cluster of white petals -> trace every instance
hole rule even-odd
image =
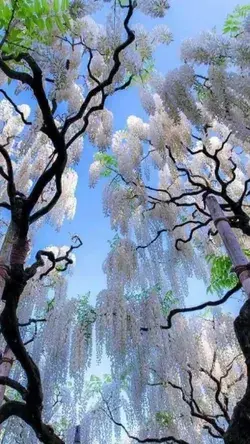
[[[154,289],[139,298],[122,298],[118,293],[102,292],[99,296],[99,317],[97,321],[97,342],[102,348],[105,343],[107,352],[111,359],[112,371],[112,382],[104,384],[98,400],[83,417],[81,424],[82,433],[87,444],[96,437],[99,443],[111,442],[112,435],[121,432],[113,423],[126,422],[129,432],[140,439],[159,439],[165,436],[173,436],[177,439],[201,443],[205,439],[203,415],[191,418],[189,406],[184,400],[193,396],[199,407],[208,415],[219,414],[219,406],[216,400],[216,380],[222,380],[222,390],[226,390],[229,395],[228,413],[232,413],[235,404],[244,391],[244,363],[242,357],[235,361],[239,350],[233,333],[230,316],[218,312],[208,318],[193,318],[189,321],[180,316],[174,322],[174,327],[169,332],[160,328],[165,322],[159,297]],[[166,415],[168,422],[160,422],[161,413]],[[107,415],[110,419],[111,411],[114,422],[107,423]],[[105,428],[96,427],[104,421]],[[122,407],[122,422],[120,416],[121,411],[115,407]]]
[[[124,7],[119,9],[117,2],[111,4],[120,11],[115,15],[109,14],[105,24],[99,24],[90,16],[106,5],[107,0],[73,0],[70,5],[74,29],[65,39],[58,39],[54,33],[51,47],[42,46],[34,57],[42,69],[55,124],[60,131],[73,118],[73,122],[66,131],[65,141],[68,155],[60,185],[60,198],[46,217],[59,229],[66,219],[73,219],[76,209],[77,172],[73,168],[79,161],[85,134],[100,152],[90,167],[90,186],[94,187],[102,176],[112,176],[103,193],[103,209],[116,233],[103,267],[108,287],[98,294],[95,308],[91,304],[88,296],[71,297],[67,284],[68,261],[64,259],[52,270],[50,259],[44,255],[44,263],[25,287],[18,310],[18,321],[24,324],[21,333],[30,354],[40,369],[44,395],[44,420],[52,425],[67,444],[74,444],[76,426],[80,424],[80,436],[83,444],[106,444],[115,440],[128,444],[134,441],[124,434],[119,424],[124,421],[130,433],[143,442],[168,436],[194,443],[214,443],[205,432],[206,421],[199,415],[190,415],[190,407],[185,400],[194,397],[201,412],[218,420],[223,412],[218,401],[218,380],[221,385],[221,394],[227,393],[226,407],[229,417],[244,392],[244,365],[233,330],[233,321],[229,315],[215,310],[198,317],[175,316],[172,328],[168,330],[168,315],[171,309],[184,305],[189,292],[190,279],[195,277],[207,284],[209,273],[205,258],[206,253],[221,253],[221,242],[212,236],[210,222],[202,194],[197,192],[197,188],[211,187],[217,196],[223,188],[222,182],[227,180],[227,198],[240,200],[245,188],[246,175],[250,173],[249,89],[249,17],[245,20],[242,33],[238,38],[219,36],[214,32],[203,33],[199,38],[187,41],[182,48],[183,65],[164,76],[150,71],[148,84],[140,90],[142,106],[148,115],[147,121],[134,115],[128,117],[126,127],[113,133],[113,114],[101,104],[105,94],[112,94],[131,77],[142,76],[152,61],[153,51],[158,44],[169,44],[173,38],[166,25],[159,25],[149,31],[141,25],[134,25],[135,41],[120,54],[121,67],[112,82],[83,106],[84,98],[108,76],[114,65],[114,50],[127,36],[124,27]],[[6,99],[0,101],[1,143],[6,143],[13,165],[13,171],[18,192],[28,196],[42,172],[48,170],[57,153],[44,125],[42,113],[39,109],[32,114],[29,105],[18,105],[18,113]],[[21,443],[37,444],[37,439],[32,430],[11,418],[5,431],[4,443],[12,443],[18,434]],[[99,362],[106,356],[111,362],[111,374],[103,383],[97,378],[96,385],[86,384],[85,376],[93,361],[92,354],[96,355]],[[152,17],[163,17],[169,5],[167,0],[137,0],[137,8]],[[33,211],[38,211],[51,202],[58,191],[58,182],[52,180],[44,189]],[[14,365],[11,375],[26,386],[25,375],[19,365]],[[68,247],[47,247],[57,260],[68,253]],[[5,178],[0,175],[0,200],[8,201]],[[206,76],[197,76],[195,65],[208,64]],[[27,93],[20,84],[15,93]],[[250,204],[250,197],[246,195],[246,215]],[[30,118],[33,123],[26,128],[24,121]],[[75,256],[71,252],[69,261],[75,263]],[[28,319],[40,319],[35,326]],[[0,83],[6,81],[5,75],[0,74]],[[245,248],[250,246],[242,237]],[[219,202],[226,203],[220,195]]]
[[[169,7],[169,2],[166,0],[138,0],[138,7],[146,14],[150,15],[154,17],[162,17],[164,16],[166,11]]]

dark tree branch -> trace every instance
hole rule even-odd
[[[220,305],[224,303],[236,292],[241,289],[241,285],[239,282],[238,284],[230,290],[220,299],[213,301],[208,301],[199,305],[191,307],[187,307],[174,309],[170,311],[169,315],[167,317],[167,325],[161,325],[160,328],[164,330],[166,329],[170,329],[172,326],[172,321],[173,317],[177,314],[184,313],[188,313],[201,310],[207,307],[212,307]],[[141,327],[141,331],[148,331],[148,327]]]
[[[191,415],[192,416],[202,420],[209,424],[218,432],[220,436],[224,436],[224,430],[220,427],[215,418],[210,415],[208,415],[200,409],[194,397],[194,391],[192,379],[192,372],[189,370],[187,371],[189,379],[190,393],[189,397],[187,397],[182,387],[170,381],[168,381],[168,383],[171,387],[180,391],[183,400],[189,407]]]
[[[230,131],[227,136],[222,142],[219,148],[215,150],[214,154],[211,154],[203,143],[203,148],[197,151],[193,151],[188,147],[183,147],[189,153],[193,155],[201,153],[206,157],[214,162],[215,166],[215,182],[220,184],[220,190],[213,188],[205,177],[197,174],[193,174],[187,167],[178,164],[169,146],[166,146],[170,158],[174,164],[176,169],[181,175],[185,175],[192,188],[176,196],[171,195],[170,188],[166,189],[155,188],[144,184],[144,189],[161,193],[167,194],[167,199],[163,199],[157,195],[152,195],[148,194],[148,202],[151,206],[143,211],[143,213],[154,210],[157,204],[173,204],[180,208],[189,207],[194,207],[195,211],[190,214],[190,220],[175,225],[173,230],[190,225],[196,225],[194,228],[189,230],[188,237],[185,239],[180,238],[176,239],[176,248],[179,249],[179,243],[187,243],[191,241],[195,232],[211,222],[211,217],[205,206],[205,199],[208,194],[213,194],[222,199],[222,207],[228,212],[234,214],[229,216],[230,223],[233,228],[241,229],[244,234],[250,235],[250,218],[243,208],[244,206],[243,199],[248,196],[248,191],[249,179],[245,183],[244,191],[238,201],[234,201],[227,192],[227,188],[235,181],[237,165],[230,156],[229,160],[232,165],[231,171],[232,175],[229,180],[221,176],[221,162],[218,156],[228,142],[232,134]],[[182,200],[186,197],[195,196],[202,196],[204,204],[204,209],[196,202],[186,202]],[[141,187],[140,178],[138,184],[134,181],[128,182],[118,171],[114,171],[123,181],[127,186],[132,185],[135,187]],[[162,231],[160,229],[154,238],[146,246],[138,246],[138,249],[147,247],[157,240]],[[202,214],[207,219],[203,220],[195,220],[198,213]],[[217,230],[208,229],[209,235],[217,235]],[[208,137],[208,130],[211,126],[205,125],[204,130],[205,136]],[[197,140],[202,141],[200,137],[195,137]],[[151,144],[150,139],[147,143]],[[211,184],[214,181],[210,180]]]
[[[22,120],[24,124],[28,125],[32,125],[32,122],[27,121],[24,116],[23,112],[19,110],[18,106],[15,103],[6,92],[2,89],[0,89],[0,91],[11,104],[15,110],[21,117]]]
[[[119,56],[122,50],[131,44],[134,39],[134,34],[128,26],[134,7],[131,1],[128,8],[128,13],[124,21],[124,25],[128,36],[125,42],[115,49],[113,58],[114,64],[107,79],[102,82],[90,91],[78,113],[74,116],[67,119],[60,133],[55,124],[53,118],[53,110],[51,110],[42,85],[42,75],[40,69],[34,60],[30,55],[22,55],[23,59],[28,63],[33,73],[35,81],[32,86],[35,96],[42,111],[44,120],[43,132],[49,136],[54,145],[57,157],[50,167],[41,175],[34,187],[28,199],[27,205],[29,213],[31,212],[38,200],[47,184],[55,177],[56,183],[56,190],[55,194],[49,203],[30,217],[30,223],[32,223],[49,212],[55,205],[61,196],[62,190],[61,179],[62,181],[62,175],[66,165],[67,159],[66,151],[75,140],[86,131],[89,122],[89,118],[92,113],[103,109],[107,94],[104,93],[104,88],[112,84],[113,80],[119,69],[121,64]],[[70,125],[83,117],[84,125],[70,140],[65,146],[64,138],[66,132]],[[102,99],[100,104],[90,108],[84,116],[87,108],[90,103],[91,99],[98,95],[101,91]],[[124,84],[121,89],[126,88]],[[89,71],[91,73],[89,64]]]
[[[7,402],[0,407],[0,424],[1,424],[6,421],[10,417],[15,415],[19,417],[23,417],[26,408],[26,404],[23,402],[6,400]]]
[[[27,351],[22,341],[18,326],[18,321],[16,312],[19,300],[27,282],[27,280],[23,271],[23,266],[12,264],[9,279],[6,281],[2,299],[6,301],[4,309],[1,314],[0,320],[2,331],[4,338],[12,352],[21,365],[27,377],[27,386],[25,394],[25,403],[10,401],[0,407],[0,425],[11,416],[15,415],[22,419],[32,427],[38,439],[45,444],[63,444],[62,440],[55,435],[52,428],[43,423],[41,416],[43,405],[43,397],[39,370],[35,363]]]
[[[73,264],[73,260],[70,258],[70,254],[71,254],[73,250],[77,249],[82,246],[82,242],[80,238],[76,235],[71,238],[75,244],[70,246],[65,255],[55,258],[54,253],[50,251],[43,250],[39,250],[36,255],[36,262],[26,269],[25,272],[27,279],[31,279],[36,273],[38,268],[44,266],[43,256],[47,257],[51,264],[47,271],[40,275],[40,279],[48,275],[51,271],[55,269],[59,272],[67,271],[68,266]],[[56,264],[61,262],[65,262],[64,267],[56,268]]]
[[[140,245],[136,247],[136,250],[142,249],[146,249],[147,248],[155,242],[160,236],[163,232],[167,232],[170,230],[164,229],[160,229],[162,230],[158,230],[156,235],[148,244],[140,246]]]
[[[203,429],[208,431],[209,435],[213,437],[214,438],[218,439],[222,439],[224,438],[220,435],[215,434],[210,426],[206,425],[205,426],[204,424]]]
[[[250,323],[250,300],[248,299],[244,304],[235,320],[234,325],[236,335],[241,349],[245,358],[247,373],[247,385],[245,393],[241,400],[236,405],[227,431],[225,435],[225,444],[230,444],[238,442],[242,444],[248,444],[250,433],[250,400],[250,331],[249,327]]]
[[[129,27],[129,23],[131,18],[133,14],[134,6],[133,0],[129,0],[128,11],[126,17],[124,21],[124,27],[127,33],[127,39],[116,48],[113,55],[113,59],[114,63],[107,78],[101,82],[94,88],[89,92],[84,102],[75,116],[66,119],[64,126],[62,130],[62,134],[65,135],[69,127],[74,123],[83,117],[92,98],[104,90],[106,87],[111,85],[121,65],[120,56],[121,52],[125,49],[134,41],[135,37],[133,31]],[[76,139],[71,138],[70,145]]]
[[[0,55],[0,69],[11,79],[19,81],[29,87],[33,93],[43,117],[43,123],[40,130],[52,141],[54,152],[49,164],[36,181],[28,197],[16,192],[11,161],[4,147],[0,147],[0,152],[6,161],[7,173],[2,169],[2,174],[7,182],[13,220],[17,228],[17,239],[14,243],[12,253],[19,244],[27,240],[27,235],[30,224],[46,214],[54,207],[62,193],[62,178],[67,162],[67,148],[86,130],[89,118],[92,113],[103,108],[107,95],[104,88],[112,85],[121,65],[120,56],[121,52],[133,42],[135,37],[129,26],[135,5],[133,1],[129,0],[127,14],[123,24],[127,35],[126,40],[114,50],[112,67],[107,78],[90,91],[80,109],[73,117],[67,117],[62,129],[57,127],[53,114],[56,109],[56,103],[52,101],[52,110],[43,85],[43,73],[36,61],[30,54],[29,49],[23,48],[26,52],[21,53],[17,56]],[[0,424],[13,415],[17,416],[31,426],[39,440],[47,444],[62,444],[62,440],[56,436],[52,428],[42,422],[43,398],[39,369],[26,349],[18,327],[34,324],[36,333],[38,320],[29,319],[29,323],[18,325],[17,310],[19,300],[28,281],[43,264],[43,256],[47,256],[53,265],[41,277],[45,275],[54,268],[58,271],[64,271],[72,262],[70,255],[73,249],[77,248],[83,243],[75,235],[76,245],[71,246],[64,256],[55,258],[47,252],[41,251],[37,253],[35,264],[24,270],[24,263],[11,263],[9,277],[5,284],[3,295],[5,305],[0,317],[1,331],[8,346],[21,366],[27,378],[27,385],[24,402],[7,401],[0,409]],[[35,208],[45,189],[55,179],[56,191],[50,202],[39,210]],[[83,128],[77,133],[73,137],[66,146],[65,135],[68,128],[83,117]],[[12,105],[25,124],[30,124],[19,111],[10,97],[6,93],[2,92]],[[101,93],[102,99],[101,103],[89,109],[91,100]],[[131,83],[131,78],[122,85],[115,87],[113,92],[123,89]],[[9,209],[9,205],[2,202],[1,207]],[[11,67],[16,63],[20,63],[17,70]],[[20,71],[23,63],[24,70],[29,69],[29,73]],[[63,267],[55,267],[61,262],[65,262]],[[4,379],[2,383],[12,383]],[[20,392],[22,386],[18,386]]]
[[[211,218],[210,218],[203,222],[199,221],[197,221],[197,226],[190,230],[189,236],[185,239],[180,238],[176,239],[175,245],[177,250],[181,250],[180,249],[178,246],[179,243],[183,243],[185,244],[189,242],[193,238],[193,234],[199,229],[208,225],[212,220]],[[175,226],[174,229],[176,228]]]
[[[37,323],[35,323],[34,326],[34,332],[31,338],[28,340],[24,342],[24,346],[26,346],[34,341],[36,337],[38,332]]]
[[[27,397],[27,392],[26,388],[16,381],[8,377],[2,376],[0,376],[0,385],[4,385],[16,390],[22,397],[25,401],[26,395]]]
[[[131,75],[130,76],[127,81],[126,81],[121,85],[115,88],[114,89],[113,93],[126,89],[129,85],[130,86],[131,83],[134,77],[135,76]]]
[[[57,436],[55,434],[52,427],[45,424],[40,420],[36,416],[33,412],[29,410],[28,406],[24,402],[12,401],[8,401],[0,407],[0,425],[12,416],[16,416],[25,421],[28,425],[32,427],[37,437],[42,443],[47,444],[64,444],[64,442]]]
[[[12,164],[11,159],[7,150],[6,151],[6,146],[8,146],[10,142],[10,138],[8,136],[7,141],[7,143],[3,145],[0,145],[0,153],[3,157],[5,161],[7,169],[7,175],[3,170],[1,166],[0,169],[0,173],[4,178],[7,182],[7,189],[8,195],[10,202],[11,205],[13,205],[15,199],[16,193],[16,189],[14,181],[14,176]]]
[[[102,397],[103,401],[106,406],[107,410],[103,409],[104,413],[110,418],[112,422],[123,430],[129,438],[134,440],[138,442],[139,443],[165,443],[169,442],[170,443],[185,444],[189,444],[186,440],[178,439],[172,436],[165,437],[159,438],[149,438],[141,439],[138,437],[131,435],[125,426],[120,422],[115,420],[115,419],[109,406],[107,401]]]
[[[220,395],[222,390],[221,380],[219,380],[212,374],[214,373],[210,371],[210,372],[205,369],[202,367],[201,366],[200,371],[206,374],[216,385],[215,400],[220,409],[223,414],[225,419],[228,424],[230,423],[230,419],[227,408],[228,407],[224,406],[220,399]]]
[[[9,205],[7,202],[2,202],[1,204],[0,202],[0,207],[4,208],[8,210],[12,210],[11,209],[10,203]]]
[[[6,76],[13,80],[17,80],[32,87],[32,82],[33,80],[31,75],[26,73],[26,72],[17,71],[9,67],[9,65],[5,62],[3,58],[0,58],[0,68],[4,73]],[[14,60],[19,61],[22,59],[22,55],[20,55]]]
[[[220,305],[224,303],[235,293],[239,290],[241,289],[241,283],[237,283],[231,290],[227,291],[227,293],[220,299],[213,301],[208,301],[196,306],[178,309],[175,309],[171,310],[167,318],[167,322],[168,322],[167,326],[163,326],[160,328],[164,328],[168,329],[172,327],[172,320],[175,315],[181,313],[188,313],[201,310],[207,307],[212,307]]]
[[[39,319],[30,318],[29,321],[28,321],[25,323],[20,323],[18,324],[20,328],[21,327],[26,327],[31,325],[34,324],[42,322],[46,322],[47,320],[45,318]]]
[[[241,206],[242,206],[244,198],[247,196],[248,188],[248,187],[250,183],[250,179],[248,179],[245,181],[244,188],[243,192],[238,202],[238,205]]]

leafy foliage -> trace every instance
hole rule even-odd
[[[103,152],[99,152],[95,154],[94,159],[96,161],[100,161],[103,166],[103,170],[100,175],[102,177],[107,177],[111,176],[112,172],[112,168],[116,168],[118,166],[115,157],[106,153]]]
[[[206,255],[206,260],[211,266],[211,273],[210,284],[206,291],[209,293],[214,293],[212,292],[220,293],[223,289],[232,288],[237,283],[237,279],[236,275],[231,272],[232,264],[231,260],[228,256],[224,255],[219,256],[214,254]]]
[[[64,416],[60,416],[60,417],[56,422],[54,419],[53,423],[53,427],[58,435],[59,437],[63,438],[64,434],[67,430],[70,424],[70,421]]]
[[[154,291],[160,294],[161,288],[159,284],[156,284],[156,285],[147,289],[142,289],[142,291],[137,293],[133,292],[129,293],[126,294],[126,298],[129,302],[129,300],[133,300],[139,302],[149,297],[153,290]]]
[[[166,427],[170,426],[173,419],[173,415],[170,413],[166,411],[160,411],[156,413],[156,420],[161,426]]]
[[[7,398],[11,400],[12,401],[22,401],[22,396],[15,390],[9,387],[6,387],[6,391],[5,393]]]
[[[129,300],[133,300],[137,302],[140,302],[148,298],[152,292],[156,292],[160,297],[163,315],[167,316],[172,307],[178,300],[178,299],[174,297],[173,292],[172,290],[167,291],[162,297],[161,295],[162,289],[159,283],[147,289],[142,289],[142,291],[137,293],[133,292],[129,293],[126,294],[126,298],[129,302]]]
[[[82,329],[85,331],[85,336],[88,340],[91,336],[92,329],[92,325],[95,321],[96,317],[96,313],[92,306],[90,305],[89,301],[90,295],[90,291],[85,294],[80,296],[77,313],[77,319],[80,324]]]
[[[32,47],[34,42],[40,42],[46,44],[50,44],[52,40],[52,31],[54,30],[61,33],[65,33],[70,27],[70,17],[68,12],[69,6],[69,0],[53,0],[53,2],[46,0],[0,0],[0,8],[1,12],[0,21],[0,25],[2,40],[2,49],[5,53],[9,53],[16,55],[22,51],[24,47]]]
[[[133,77],[132,84],[144,84],[148,82],[149,81],[154,70],[154,61],[151,59],[147,59],[143,64],[142,70],[141,71],[139,75],[134,75]],[[129,72],[127,80],[131,75]]]
[[[162,300],[162,307],[163,313],[166,317],[169,313],[169,312],[174,304],[178,302],[178,299],[174,297],[173,292],[174,291],[170,290],[166,292]]]
[[[248,5],[238,5],[231,14],[228,15],[223,28],[223,32],[226,33],[224,34],[229,33],[233,36],[237,35],[241,29],[242,23],[246,17],[250,14],[250,4],[246,4]]]
[[[115,234],[115,235],[112,240],[108,240],[108,244],[110,245],[110,249],[113,250],[115,250],[117,246],[118,246],[120,242],[120,238],[118,234]]]
[[[48,313],[52,310],[54,309],[55,305],[55,297],[54,297],[48,301],[47,302],[46,313]]]
[[[210,254],[206,256],[206,261],[210,264],[211,268],[211,273],[210,284],[207,289],[207,293],[219,293],[223,290],[227,289],[231,289],[233,287],[237,284],[238,280],[237,276],[231,271],[232,267],[232,263],[230,259],[227,255],[222,255]],[[250,250],[245,249],[244,252],[247,257],[250,257]]]
[[[107,384],[112,382],[112,378],[111,375],[107,374],[104,374],[103,377],[100,377],[95,375],[91,375],[89,382],[87,383],[87,387],[86,389],[89,396],[92,396],[101,393],[103,386],[103,384]]]
[[[208,99],[211,94],[210,90],[205,86],[198,82],[194,85],[194,89],[197,95],[198,100],[202,102],[207,99]],[[185,221],[186,220],[182,221],[185,222]]]

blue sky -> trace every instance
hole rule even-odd
[[[102,192],[104,180],[94,189],[88,189],[88,172],[89,166],[92,161],[95,150],[86,140],[81,161],[77,169],[79,176],[77,195],[78,200],[76,218],[70,223],[66,222],[60,232],[55,232],[54,227],[46,226],[40,230],[37,239],[37,248],[44,247],[48,245],[62,245],[69,244],[71,235],[77,233],[83,241],[83,247],[77,251],[77,263],[69,284],[69,292],[71,296],[91,291],[93,301],[97,293],[105,287],[105,277],[102,271],[102,264],[109,249],[108,240],[112,239],[115,233],[111,232],[108,219],[103,216],[102,209]],[[154,21],[142,15],[137,15],[135,22],[144,23],[146,27],[150,27],[157,23],[166,23],[173,34],[174,42],[168,47],[159,49],[156,54],[156,69],[163,73],[175,68],[180,64],[180,47],[183,40],[198,34],[203,30],[207,30],[215,27],[221,30],[226,17],[239,2],[235,0],[172,0],[170,10],[164,19]],[[122,129],[125,125],[127,117],[131,114],[144,117],[135,86],[114,96],[109,101],[109,107],[114,114],[114,121],[115,129]],[[206,297],[204,286],[193,278],[190,282],[190,290],[191,300],[198,302]],[[240,4],[250,3],[242,1]]]

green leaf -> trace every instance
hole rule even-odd
[[[116,234],[112,240],[108,240],[108,242],[110,246],[111,250],[113,250],[118,246],[120,242],[120,238],[118,234]]]
[[[55,16],[55,20],[56,24],[61,32],[64,33],[65,31],[65,30],[64,26],[59,17],[60,16]]]
[[[35,12],[37,13],[38,17],[41,12],[41,2],[39,0],[35,0],[34,2],[34,6]]]
[[[112,378],[110,374],[104,374],[104,382],[107,383],[111,383],[112,382]]]
[[[231,261],[229,257],[224,255],[219,256],[214,254],[206,255],[206,261],[210,264],[211,270],[210,284],[207,289],[207,293],[220,293],[222,290],[229,289],[236,285],[238,280],[235,274],[231,272],[232,265]]]
[[[54,309],[55,303],[55,297],[53,298],[49,301],[47,302],[46,313],[48,313],[52,310]]]
[[[107,169],[103,170],[100,174],[100,177],[106,178],[111,176],[112,175],[112,171]]]
[[[77,312],[77,320],[83,331],[84,329],[86,340],[90,339],[92,334],[92,326],[94,323],[96,319],[96,313],[93,307],[90,305],[89,301],[90,295],[90,291],[85,294],[80,296],[79,299],[78,307]]]
[[[106,153],[99,152],[94,155],[94,160],[98,160],[99,161],[105,166],[112,166],[117,167],[117,161],[114,156],[110,155]]]
[[[155,416],[156,417],[156,421],[162,426],[170,426],[173,420],[173,414],[166,411],[159,411],[161,412],[157,412]]]
[[[41,0],[41,3],[44,13],[49,13],[50,10],[50,6],[47,0]]]
[[[31,19],[30,17],[26,17],[25,20],[25,25],[27,29],[28,29],[32,28],[33,24]]]
[[[61,9],[63,11],[65,11],[69,9],[69,0],[62,0]]]
[[[137,75],[133,75],[132,83],[135,84],[143,84],[150,80],[152,74],[154,70],[154,62],[152,58],[149,58],[144,60],[142,69],[141,69],[139,74]],[[128,70],[125,80],[126,81],[128,81],[131,76],[131,74]]]
[[[43,19],[42,18],[38,18],[37,17],[36,22],[40,30],[43,31],[45,30],[45,24]]]
[[[231,14],[228,15],[223,28],[223,33],[229,33],[233,36],[235,36],[240,30],[243,24],[244,20],[250,13],[250,4],[246,5],[242,5],[242,6],[238,5]]]
[[[157,292],[159,294],[161,291],[161,286],[158,284],[155,285],[155,286],[143,289],[142,290],[141,292],[135,293],[134,292],[128,293],[125,296],[127,300],[133,300],[139,302],[148,298],[152,292],[153,291]],[[119,238],[117,235],[117,243],[119,242]],[[168,291],[167,294],[169,293]]]
[[[53,8],[56,13],[58,13],[60,9],[60,0],[53,0]]]
[[[68,29],[71,29],[71,23],[69,17],[67,13],[63,13],[63,14],[62,16],[66,26]]]
[[[22,31],[19,29],[11,29],[11,30],[9,34],[9,40],[13,42],[17,40],[22,38]]]
[[[101,162],[101,163],[103,166],[103,170],[100,174],[100,177],[106,177],[104,178],[110,177],[113,173],[113,169],[117,168],[118,165],[117,161],[114,156],[110,155],[106,153],[99,152],[94,155],[94,160]]]
[[[47,30],[50,31],[52,31],[53,27],[53,22],[51,18],[49,17],[47,17],[45,21]]]
[[[11,8],[4,4],[1,7],[1,18],[6,22],[8,22],[10,20],[11,14]]]
[[[161,303],[162,307],[163,314],[166,316],[168,315],[170,310],[171,310],[173,306],[178,300],[178,299],[174,297],[173,292],[174,291],[171,290],[167,291],[163,298]]]

